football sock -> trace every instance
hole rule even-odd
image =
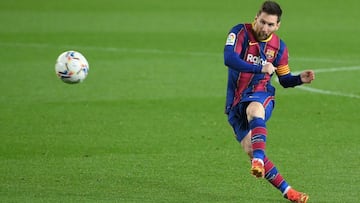
[[[267,131],[266,127],[265,120],[261,118],[256,117],[250,121],[249,124],[251,131],[251,141],[253,153],[253,158],[264,160],[265,156],[265,151],[266,141]]]
[[[290,188],[288,184],[278,171],[274,164],[265,156],[264,161],[265,174],[265,178],[275,187],[282,192],[282,193],[284,196],[289,188]]]
[[[250,127],[251,131],[251,141],[253,152],[253,158],[256,159],[260,159],[264,162],[265,174],[265,178],[275,187],[283,193],[283,196],[287,191],[290,187],[288,184],[278,171],[274,164],[267,158],[265,154],[266,140],[267,132],[265,120],[261,118],[255,117],[254,119],[249,122]]]

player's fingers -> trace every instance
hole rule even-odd
[[[308,75],[312,80],[315,79],[315,75],[313,71],[309,71],[308,74]]]
[[[273,74],[277,69],[277,68],[273,66],[273,69],[271,74]]]

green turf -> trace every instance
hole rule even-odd
[[[228,30],[237,23],[252,21],[261,1],[219,1],[113,0],[35,1],[14,0],[0,2],[0,57],[1,61],[0,104],[0,202],[212,202],[273,203],[286,202],[276,190],[264,180],[256,180],[249,175],[249,161],[236,142],[223,112],[227,73],[223,64],[222,51]],[[286,42],[290,51],[290,66],[295,72],[304,69],[320,70],[312,86],[321,93],[295,89],[283,89],[274,81],[277,91],[276,108],[268,124],[269,130],[267,153],[291,185],[310,194],[310,202],[321,203],[357,202],[359,198],[360,175],[358,162],[360,137],[359,116],[358,109],[360,90],[357,80],[359,73],[360,35],[358,1],[281,1],[284,13],[279,34]],[[71,49],[78,50],[86,56],[90,64],[89,76],[82,84],[68,85],[57,79],[54,70],[55,59],[62,52]],[[344,96],[331,94],[344,93]]]

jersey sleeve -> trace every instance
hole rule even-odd
[[[290,69],[288,64],[288,60],[289,56],[288,50],[285,44],[281,40],[280,44],[280,48],[279,50],[278,57],[274,65],[277,67],[276,73],[279,77],[280,76],[286,75],[290,73]]]
[[[281,43],[282,48],[281,46],[279,53],[280,51],[279,57],[280,57],[276,65],[277,65],[277,68],[276,73],[279,79],[279,83],[285,88],[292,87],[298,86],[296,85],[301,85],[302,83],[300,76],[301,75],[292,75],[290,68],[288,64],[288,56],[289,56],[287,47],[286,46],[282,41]]]
[[[225,46],[224,51],[224,64],[228,67],[239,72],[261,73],[262,66],[260,65],[249,64],[241,58],[241,53],[246,49],[247,43],[246,31],[243,24],[240,24],[232,28],[228,35]]]

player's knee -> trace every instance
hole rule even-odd
[[[249,122],[255,117],[264,118],[265,116],[265,112],[264,108],[262,104],[258,102],[251,102],[248,106],[246,110],[247,118]]]

